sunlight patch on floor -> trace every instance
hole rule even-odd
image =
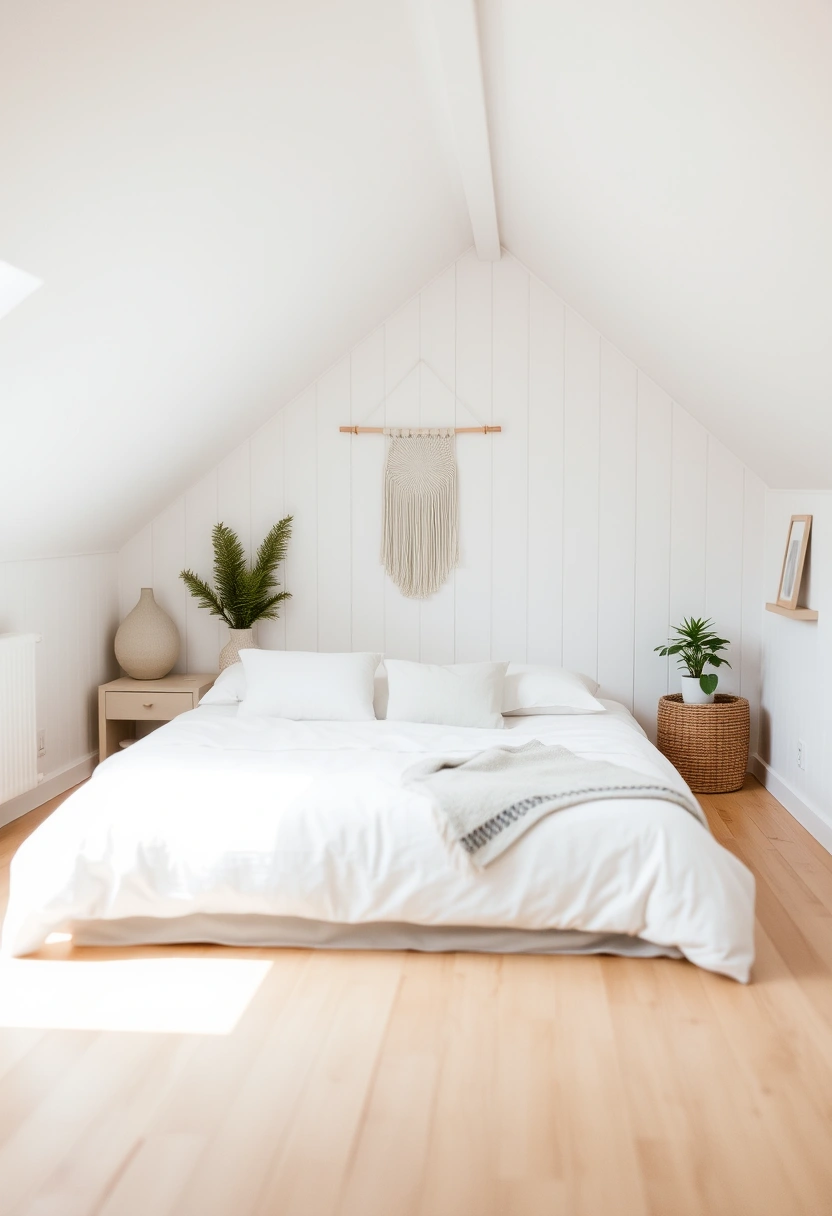
[[[7,959],[0,962],[0,1028],[72,1029],[206,1035],[223,1035],[231,1033],[257,992],[272,964],[266,960],[199,958],[152,958],[93,961],[20,959]]]

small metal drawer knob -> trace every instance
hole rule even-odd
[[[145,708],[152,708],[153,703],[152,702],[148,702],[146,703],[142,703],[144,709]]]

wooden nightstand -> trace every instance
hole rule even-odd
[[[117,750],[121,741],[135,736],[135,722],[145,721],[158,722],[169,721],[180,714],[197,707],[201,697],[214,683],[216,676],[212,674],[194,674],[176,675],[172,674],[157,680],[137,680],[127,677],[119,678],[99,687],[99,763]]]

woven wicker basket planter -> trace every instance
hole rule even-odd
[[[718,693],[713,704],[702,705],[684,704],[680,694],[661,696],[658,708],[658,748],[671,762],[694,792],[713,793],[736,791],[742,787],[746,775],[750,730],[749,703],[745,698]]]

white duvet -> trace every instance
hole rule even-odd
[[[623,707],[605,701],[606,714],[509,718],[503,731],[389,722],[320,723],[238,718],[236,707],[205,706],[182,716],[99,766],[94,776],[35,831],[13,859],[9,905],[3,932],[3,951],[18,955],[36,951],[53,931],[71,930],[74,922],[143,917],[254,914],[353,924],[400,922],[418,925],[567,929],[632,935],[679,951],[700,966],[746,982],[753,959],[754,879],[688,812],[675,805],[649,800],[597,801],[545,817],[486,871],[473,874],[457,863],[440,836],[427,796],[401,785],[402,772],[427,754],[473,754],[490,746],[534,739],[563,745],[586,759],[603,759],[684,785]]]

